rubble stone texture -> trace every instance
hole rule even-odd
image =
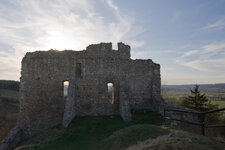
[[[129,121],[132,117],[132,112],[156,110],[163,101],[160,94],[161,89],[160,69],[160,65],[153,62],[151,59],[145,60],[138,59],[134,60],[130,58],[130,46],[126,45],[122,43],[118,43],[118,50],[112,50],[112,43],[102,43],[98,44],[89,45],[86,50],[78,51],[67,50],[63,51],[52,50],[46,51],[38,51],[26,54],[22,61],[22,66],[20,88],[20,112],[17,125],[24,130],[25,137],[28,137],[52,127],[59,125],[66,127],[75,116],[121,115],[124,121]],[[108,92],[107,83],[113,83],[114,95],[114,102],[112,105],[108,99]],[[63,95],[63,81],[69,81],[68,93],[67,97]]]

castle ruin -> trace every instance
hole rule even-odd
[[[130,46],[126,45],[122,43],[118,43],[118,50],[112,50],[112,43],[102,43],[98,44],[89,45],[86,50],[78,51],[67,50],[61,51],[54,50],[30,52],[26,54],[22,61],[22,66],[20,88],[20,113],[18,119],[17,127],[22,128],[27,138],[42,131],[58,125],[68,126],[71,120],[76,116],[120,115],[124,121],[129,121],[132,117],[132,113],[140,111],[157,111],[159,106],[163,101],[160,94],[161,88],[160,69],[160,65],[155,63],[150,59],[144,60],[138,59],[134,60],[130,58]],[[68,89],[65,89],[65,82],[68,86]],[[110,92],[108,89],[110,84]],[[111,97],[109,98],[110,93]]]

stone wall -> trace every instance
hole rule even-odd
[[[58,51],[53,50],[47,51],[38,51],[31,53],[27,53],[22,62],[20,97],[21,104],[20,113],[18,121],[19,125],[27,128],[31,134],[63,123],[64,126],[67,126],[74,116],[80,116],[115,115],[119,115],[123,112],[129,113],[127,111],[128,110],[133,112],[153,109],[155,103],[153,97],[160,97],[160,66],[150,60],[134,60],[130,59],[130,46],[126,45],[122,43],[118,43],[118,50],[112,50],[112,43],[102,43],[98,44],[87,46],[87,50],[79,51],[70,51],[72,50]],[[107,83],[113,83],[114,87],[114,104],[111,104],[108,100],[108,96]],[[63,97],[63,81],[69,81],[68,97]],[[126,102],[126,107],[120,107],[120,105],[125,105]],[[124,118],[125,120],[129,120],[129,118]],[[122,108],[127,109],[125,112]]]
[[[120,115],[126,121],[131,120],[131,112],[157,110],[158,104],[163,103],[160,94],[161,81],[160,78],[160,65],[155,63],[151,59],[145,60],[132,60],[130,57],[130,46],[126,45],[122,43],[118,43],[118,50],[112,50],[112,43],[101,43],[88,46],[84,51],[76,51],[69,50],[61,51],[54,50],[46,51],[38,51],[26,54],[22,61],[22,66],[20,88],[20,112],[17,125],[22,128],[25,136],[28,137],[47,129],[59,125],[66,127],[75,116],[79,116],[116,115]],[[112,105],[108,99],[108,94],[107,83],[113,83],[114,89],[114,102]],[[63,81],[69,81],[68,94],[65,98],[63,94]]]

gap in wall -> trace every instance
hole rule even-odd
[[[114,87],[113,83],[107,83],[108,93],[108,99],[111,104],[114,104]]]
[[[68,93],[69,81],[63,81],[63,97],[67,97],[68,95]]]

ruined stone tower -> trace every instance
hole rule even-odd
[[[99,44],[89,45],[86,50],[80,51],[74,51],[70,50],[60,51],[53,50],[47,51],[38,51],[26,54],[22,61],[22,66],[20,92],[20,113],[18,121],[18,126],[22,127],[28,131],[27,133],[32,135],[41,131],[60,124],[66,127],[75,116],[79,116],[116,115],[120,115],[126,121],[131,119],[131,112],[155,110],[162,100],[160,96],[160,65],[154,63],[151,59],[145,60],[132,60],[130,57],[130,46],[126,45],[122,43],[118,43],[118,50],[112,50],[112,43],[101,43]],[[111,83],[113,87],[113,101],[108,101],[108,83]],[[66,80],[69,83],[68,94],[64,94],[65,90],[63,84]]]

